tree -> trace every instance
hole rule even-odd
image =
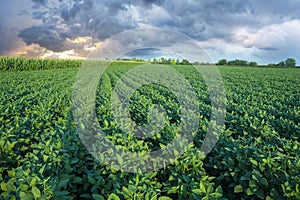
[[[275,67],[277,65],[273,63],[270,63],[266,66],[271,67]]]
[[[155,58],[153,58],[153,63],[157,63],[157,59]]]
[[[171,64],[173,65],[176,65],[176,62],[174,58],[171,60]]]
[[[189,65],[190,63],[187,59],[183,59],[181,63],[183,65]]]
[[[170,57],[168,60],[168,64],[171,64],[172,61]]]
[[[296,67],[296,60],[293,58],[287,58],[285,61],[285,66],[288,67]]]
[[[254,67],[256,67],[258,64],[255,62],[251,62],[250,61],[249,66]]]
[[[226,65],[227,64],[227,60],[226,59],[222,59],[218,61],[217,65]]]
[[[227,64],[229,65],[244,66],[248,66],[249,65],[248,61],[236,59],[237,60],[228,61]]]
[[[179,65],[180,63],[180,61],[177,57],[176,64]]]
[[[277,65],[277,66],[282,67],[286,66],[285,65],[285,62],[284,61],[280,61]]]

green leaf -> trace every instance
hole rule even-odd
[[[118,154],[116,155],[118,163],[118,164],[122,165],[123,163],[123,158]]]
[[[30,182],[30,184],[29,184],[31,187],[36,185],[37,178],[35,176]]]
[[[32,189],[32,194],[33,194],[35,199],[37,199],[41,197],[41,193],[39,189],[37,187],[33,186]]]
[[[210,184],[209,184],[207,189],[207,193],[210,194],[213,190],[213,186]]]
[[[258,166],[258,162],[255,160],[251,158],[250,157],[250,161],[253,165]]]
[[[144,198],[146,199],[144,200],[151,200],[150,195],[149,193],[146,193]]]
[[[95,183],[96,185],[96,180],[91,176],[88,176],[88,182],[94,185]]]
[[[215,191],[220,194],[223,194],[223,191],[221,186],[218,186]]]
[[[43,173],[45,169],[46,165],[44,165],[40,168],[39,173],[42,174],[43,174]]]
[[[78,158],[73,158],[72,160],[71,158],[70,164],[74,164],[80,161],[79,160]]]
[[[251,174],[251,172],[248,172],[240,178],[240,180],[245,181],[246,180],[250,180]]]
[[[254,194],[254,192],[251,192],[253,191],[249,188],[248,187],[246,192],[248,196],[249,194],[249,196]]]
[[[206,188],[204,184],[202,183],[204,182],[200,182],[200,190],[202,190],[202,192],[206,193]]]
[[[102,195],[96,194],[92,194],[92,196],[94,199],[95,200],[105,200],[105,199]]]
[[[116,194],[112,193],[113,194],[110,194],[107,200],[120,200],[120,199]]]
[[[46,162],[48,158],[48,156],[47,155],[43,155],[43,161]]]
[[[1,188],[3,191],[7,191],[7,184],[5,182],[1,182]]]
[[[249,187],[254,191],[256,191],[256,188],[258,188],[258,186],[257,182],[253,179],[252,178],[249,182]]]
[[[24,192],[28,190],[29,186],[25,184],[23,184],[19,186],[19,189]]]
[[[161,198],[160,196],[158,200],[172,200],[172,198],[165,196],[161,196]]]
[[[78,177],[74,177],[72,182],[75,183],[81,183],[83,181],[82,178]]]
[[[22,191],[20,191],[20,199],[22,199],[22,200],[26,198],[27,195],[28,197],[27,193],[26,193]]]
[[[71,193],[65,190],[62,191],[57,191],[55,192],[55,196],[64,196],[64,197],[69,194]]]
[[[133,192],[128,189],[127,188],[123,186],[122,189],[123,194],[127,196],[128,198],[132,197]]]
[[[198,195],[201,195],[205,193],[200,189],[193,189],[192,192]]]
[[[104,120],[103,124],[105,128],[109,127],[109,122],[106,120]]]
[[[261,178],[260,180],[259,178],[259,183],[263,186],[267,188],[268,188],[268,182],[265,178]]]
[[[34,196],[30,193],[26,193],[21,191],[20,194],[20,200],[30,200],[34,199]]]
[[[179,153],[176,149],[172,150],[174,151],[175,158],[176,157],[180,154]]]
[[[254,194],[261,199],[265,199],[265,195],[262,189],[259,190]]]
[[[14,170],[14,169],[7,171],[9,177],[14,178],[16,174]]]
[[[14,179],[10,179],[7,183],[6,188],[7,186],[7,191],[15,192],[17,189],[14,183],[15,183],[15,180]]]
[[[239,193],[243,192],[243,187],[240,185],[238,185],[234,187],[234,193]]]
[[[61,188],[65,188],[69,182],[71,180],[68,178],[66,179],[60,180],[56,187],[57,190],[60,190]]]

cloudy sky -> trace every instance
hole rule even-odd
[[[270,63],[276,63],[289,57],[296,58],[298,65],[300,61],[300,0],[208,0],[122,0],[12,0],[8,1],[0,0],[0,55],[51,58],[84,58],[102,44],[104,40],[123,31],[139,28],[152,27],[165,28],[183,33],[195,40],[206,51],[214,62],[222,58],[233,59],[243,59],[256,61],[263,64]]]

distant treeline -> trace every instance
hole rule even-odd
[[[190,61],[186,59],[182,59],[168,58],[163,57],[159,58],[154,58],[146,60],[141,59],[137,58],[120,58],[116,60],[123,61],[131,61],[146,62],[156,64],[162,64],[179,65],[192,65],[192,64],[196,65],[203,64],[207,65],[211,65],[214,63],[204,63],[196,61],[197,62],[190,62]]]
[[[296,60],[293,58],[288,58],[284,61],[280,61],[279,63],[271,63],[267,65],[260,65],[256,62],[251,61],[251,62],[244,60],[239,60],[239,59],[228,61],[226,59],[222,59],[217,62],[216,65],[222,65],[239,66],[243,66],[258,67],[256,66],[265,67],[296,67]]]
[[[288,58],[284,61],[280,61],[279,63],[272,63],[265,65],[258,64],[257,62],[251,61],[242,60],[238,59],[227,61],[227,59],[222,59],[215,63],[216,65],[240,66],[259,67],[296,67],[296,60],[293,58]],[[185,59],[179,60],[181,59],[167,58],[162,57],[160,58],[156,58],[145,60],[137,58],[120,58],[117,60],[128,61],[137,61],[153,63],[158,64],[162,64],[181,65],[190,65],[195,64],[193,65],[203,64],[207,65],[214,64],[214,63],[203,63],[198,61],[194,62],[190,62],[189,60]]]
[[[181,59],[167,58],[162,57],[160,58],[156,58],[145,60],[137,58],[120,58],[116,60],[127,61],[131,61],[146,62],[156,64],[163,64],[180,65],[185,65],[194,64],[192,63],[186,59],[179,60]]]
[[[79,68],[81,65],[82,61],[80,60],[72,60],[52,59],[38,59],[34,58],[6,57],[0,57],[0,71],[23,71],[40,70],[49,69],[70,68]]]

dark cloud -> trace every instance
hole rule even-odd
[[[155,0],[143,0],[143,2],[148,3],[153,3],[157,1]]]
[[[164,51],[160,49],[152,48],[146,48],[142,49],[138,49],[127,53],[121,56],[120,58],[130,58],[134,57],[140,59],[149,60],[147,59],[159,58],[163,57],[167,59],[170,58],[177,58],[182,59],[180,56],[176,55],[172,52]]]
[[[16,38],[12,37],[12,33],[9,26],[8,26],[4,24],[0,23],[0,55],[4,55],[9,51],[17,47],[18,47],[18,41],[17,43]]]
[[[166,1],[164,0],[142,0],[143,4],[146,5],[152,5],[153,4],[157,5],[161,5]]]
[[[46,11],[36,11],[35,13],[34,11],[32,15],[33,19],[40,20],[42,20],[44,18],[46,18],[44,17],[48,15],[48,12]]]
[[[29,15],[31,14],[26,10],[22,10],[22,11],[18,13],[18,16]]]
[[[62,19],[66,20],[64,21],[69,21],[71,19],[75,18],[76,14],[80,11],[80,6],[78,4],[74,4],[72,8],[71,9],[63,8],[61,12],[61,15]]]
[[[47,49],[57,52],[66,50],[65,49],[63,45],[64,45],[65,39],[60,36],[60,30],[56,29],[52,26],[47,27],[47,26],[42,27],[40,26],[33,26],[29,28],[27,28],[19,32],[18,36],[22,38],[24,42],[28,45],[35,44],[39,44],[39,46],[44,47]]]
[[[129,0],[121,1],[113,0],[97,1],[87,0],[77,1],[65,0],[48,10],[33,12],[33,18],[42,20],[46,24],[64,25],[71,31],[65,30],[62,34],[67,35],[72,38],[83,35],[91,35],[102,40],[120,32],[126,30],[139,27],[139,24],[148,24],[152,26],[170,28],[184,33],[195,39],[202,40],[209,39],[215,37],[222,37],[226,39],[230,38],[230,33],[227,26],[230,24],[234,26],[241,23],[242,19],[238,20],[235,15],[243,13],[252,14],[250,2],[241,0],[233,1],[218,0],[210,1],[191,1],[187,2],[176,0],[145,0],[141,1]],[[133,9],[137,9],[139,19],[132,13]],[[41,4],[47,1],[35,1]],[[80,24],[80,30],[74,24]],[[150,7],[143,5],[156,5]]]
[[[79,4],[81,9],[84,10],[89,10],[93,7],[93,3],[92,0],[83,0],[85,1],[80,1]]]
[[[130,23],[126,22],[126,20],[120,12],[126,12],[128,4],[115,0],[107,0],[100,3],[95,0],[83,0],[79,1],[75,0],[66,0],[51,4],[46,1],[40,0],[38,1],[33,1],[38,4],[42,4],[43,8],[32,8],[35,10],[32,17],[43,22],[40,26],[35,26],[22,30],[18,35],[27,44],[37,44],[50,50],[57,51],[63,51],[67,49],[63,47],[66,38],[70,38],[73,39],[80,36],[91,36],[102,40],[120,32],[135,27]],[[55,28],[57,27],[65,27],[63,28]]]
[[[24,26],[27,26],[30,21],[30,17],[28,17],[26,10],[22,9],[27,9],[28,5],[28,2],[22,1],[0,1],[0,51],[0,55],[9,55],[9,53],[15,49],[17,49],[22,43],[22,41],[17,37],[16,32],[20,29],[17,29],[17,24],[24,24]],[[17,22],[16,18],[17,20],[18,18],[18,23]]]
[[[47,2],[47,0],[32,0],[33,2],[41,4],[46,4]]]
[[[263,47],[257,49],[268,51],[276,51],[279,49],[272,47],[264,47],[262,48]]]
[[[126,11],[127,9],[123,3],[119,1],[114,0],[116,1],[110,0],[112,1],[110,1],[107,3],[108,13],[112,15],[116,14],[120,11]]]

